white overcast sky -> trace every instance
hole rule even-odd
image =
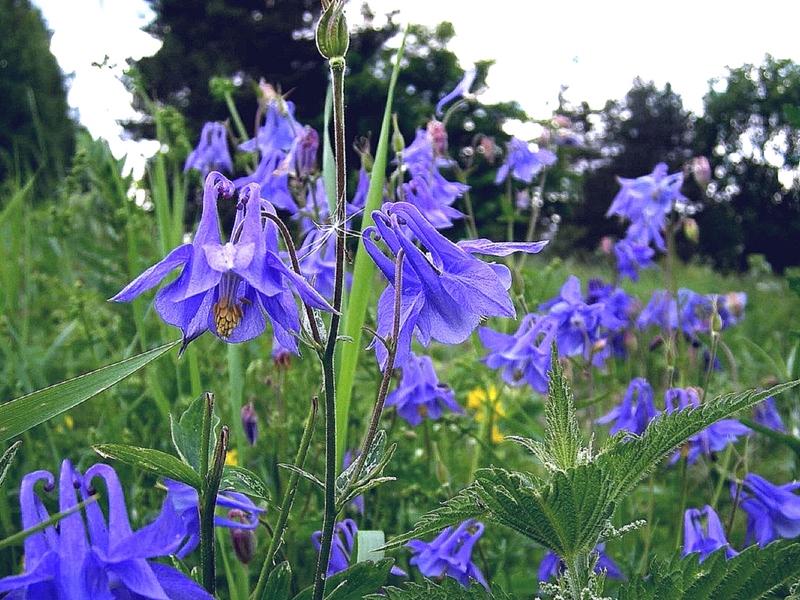
[[[700,113],[709,78],[725,75],[725,66],[737,67],[747,62],[758,64],[766,53],[800,62],[800,38],[796,32],[800,17],[800,0],[719,1],[715,0],[674,0],[668,3],[645,0],[573,0],[569,2],[543,2],[527,0],[496,0],[468,2],[461,0],[370,0],[369,5],[378,16],[399,7],[395,22],[433,25],[445,20],[453,23],[457,34],[450,46],[466,69],[480,59],[496,59],[488,80],[487,101],[517,100],[533,118],[547,118],[556,104],[560,85],[568,85],[567,99],[575,103],[585,100],[598,109],[609,99],[623,98],[637,75],[661,87],[669,81],[688,109]],[[74,73],[69,100],[93,135],[108,138],[116,155],[135,149],[119,140],[121,129],[115,121],[133,116],[129,97],[117,79],[128,57],[139,58],[157,51],[158,43],[139,29],[153,16],[144,0],[35,0],[54,34],[51,47],[65,73]],[[348,10],[351,20],[359,19],[361,0],[350,0]],[[108,55],[107,66],[99,69],[91,63],[102,63]]]

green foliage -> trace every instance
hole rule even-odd
[[[736,556],[726,561],[725,548],[721,548],[699,563],[697,553],[685,557],[675,556],[669,561],[654,561],[647,579],[638,578],[623,586],[620,591],[619,600],[726,600],[733,598],[740,600],[753,600],[761,598],[783,586],[795,583],[800,575],[800,541],[779,540],[763,548],[755,546],[749,547]]]
[[[358,563],[341,572],[335,574],[327,579],[325,600],[359,600],[372,593],[385,584],[395,560],[388,558],[376,562],[368,561]],[[310,600],[312,596],[312,588],[307,588],[294,597],[294,600]]]
[[[714,213],[698,215],[702,246],[713,249],[720,241],[713,236],[718,230],[703,232],[711,218],[724,221],[724,228],[736,235],[740,247],[738,255],[729,259],[741,261],[744,256],[754,253],[764,254],[771,265],[780,273],[787,266],[800,265],[800,249],[796,243],[800,232],[800,221],[797,217],[800,206],[800,187],[795,177],[779,176],[781,171],[790,172],[800,165],[800,141],[797,135],[797,126],[792,118],[794,111],[785,107],[800,107],[800,65],[793,61],[766,55],[760,65],[748,64],[728,69],[726,76],[714,81],[704,100],[705,114],[697,123],[697,153],[708,156],[716,179],[709,194],[716,200]],[[778,157],[771,158],[775,148],[779,148]],[[738,263],[720,266],[746,266]]]
[[[384,598],[392,600],[516,600],[517,596],[511,596],[497,589],[491,593],[486,591],[480,584],[473,582],[469,588],[465,588],[454,579],[446,577],[440,582],[436,584],[427,579],[424,584],[409,583],[403,588],[391,587],[385,588],[385,595],[372,595],[365,597],[369,600],[378,600]]]
[[[288,600],[291,589],[291,568],[288,562],[283,561],[274,568],[270,574],[267,580],[266,586],[261,596],[261,600]]]
[[[161,477],[166,477],[186,484],[196,489],[200,489],[202,482],[200,475],[186,463],[171,455],[157,450],[117,444],[99,444],[92,448],[105,459],[117,460],[135,467],[149,471]]]
[[[68,167],[75,149],[76,123],[70,119],[64,77],[50,49],[50,33],[46,27],[39,9],[28,0],[1,0],[0,5],[0,55],[3,65],[0,69],[0,97],[4,106],[0,116],[0,182],[4,182],[9,176],[22,177],[38,172],[37,185],[37,200],[51,194]]]
[[[8,440],[72,408],[116,384],[140,369],[177,345],[176,341],[67,381],[55,385],[0,405],[0,441]]]

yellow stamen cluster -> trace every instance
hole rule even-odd
[[[222,296],[218,302],[212,307],[215,325],[218,335],[223,339],[229,338],[231,334],[241,321],[243,317],[243,312],[242,307],[238,304],[229,300],[226,296]]]

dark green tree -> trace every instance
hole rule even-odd
[[[29,0],[0,0],[0,125],[0,182],[12,174],[25,178],[37,171],[37,191],[44,192],[52,187],[65,172],[74,153],[76,124],[69,116],[64,77],[55,58],[50,50],[51,33],[46,27],[39,9],[32,6]]]
[[[800,103],[800,65],[790,60],[778,60],[767,54],[761,65],[746,64],[738,68],[729,68],[726,76],[712,82],[710,90],[704,99],[705,115],[697,124],[696,152],[709,158],[715,178],[710,189],[711,204],[698,218],[703,250],[715,258],[717,266],[725,268],[745,268],[748,254],[763,254],[776,270],[781,271],[786,267],[800,264],[800,181],[796,175],[800,158],[800,123],[795,116]]]
[[[600,114],[601,123],[599,135],[591,139],[595,149],[593,158],[589,157],[584,185],[584,202],[581,209],[575,213],[576,225],[584,231],[576,235],[574,245],[592,251],[604,235],[624,236],[624,226],[604,216],[619,188],[616,177],[635,178],[650,173],[659,162],[667,163],[670,173],[680,170],[692,154],[692,143],[694,136],[694,119],[683,107],[680,96],[673,91],[668,82],[663,89],[658,89],[653,82],[645,82],[637,78],[624,100],[607,102]]]

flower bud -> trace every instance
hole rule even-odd
[[[699,242],[699,228],[695,219],[691,218],[686,218],[683,222],[683,229],[684,233],[689,240],[696,244]]]
[[[246,565],[254,558],[257,546],[257,539],[255,531],[251,529],[230,528],[230,535],[231,543],[237,558],[241,563]],[[228,516],[232,521],[239,522],[244,524],[248,522],[246,515],[241,509],[233,509],[229,511]]]
[[[369,135],[367,136],[363,136],[357,137],[353,144],[353,148],[359,156],[362,165],[367,173],[371,173],[374,162],[373,156],[371,154],[371,141]]]
[[[431,119],[426,126],[428,137],[431,142],[433,149],[435,158],[444,157],[446,156],[448,145],[448,139],[446,130],[444,124],[436,119]]]
[[[405,146],[405,141],[400,130],[397,119],[397,115],[396,113],[392,115],[393,126],[392,141],[392,146],[395,153],[398,154],[404,150]]]
[[[322,0],[323,12],[318,23],[316,31],[316,42],[318,50],[323,57],[330,60],[336,58],[341,59],[345,56],[349,46],[349,33],[343,11],[344,7],[344,0]]]
[[[258,414],[255,412],[253,400],[251,399],[248,404],[242,407],[241,412],[242,427],[248,442],[251,446],[255,445],[258,437]]]
[[[693,157],[691,161],[691,171],[697,183],[704,189],[710,183],[711,177],[711,170],[709,160],[704,156],[697,157]]]
[[[319,145],[319,136],[315,129],[309,126],[305,126],[298,141],[298,145],[295,161],[296,171],[299,177],[310,176],[316,172],[316,158]]]

